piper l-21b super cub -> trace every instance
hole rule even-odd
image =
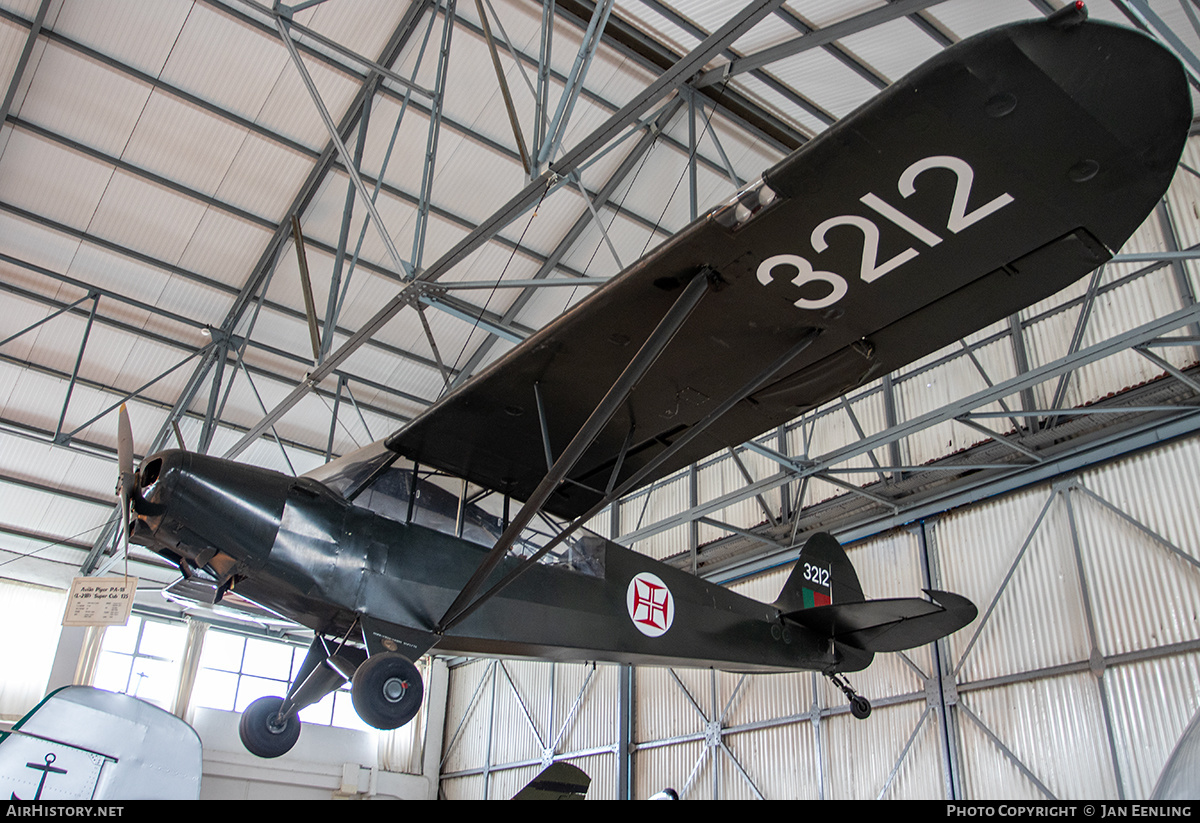
[[[737,446],[854,387],[926,355],[1061,290],[1111,257],[1163,196],[1178,162],[1192,117],[1188,88],[1179,62],[1153,40],[1129,29],[1087,21],[1080,3],[1044,20],[1000,27],[947,49],[774,167],[727,204],[700,219],[389,438],[298,478],[181,450],[150,455],[136,474],[125,437],[122,488],[136,515],[131,538],[177,563],[186,577],[238,595],[314,630],[317,639],[286,697],[259,700],[242,715],[242,739],[252,752],[267,757],[285,753],[300,734],[296,712],[351,679],[353,703],[365,722],[381,729],[400,727],[416,714],[424,688],[413,661],[431,652],[715,668],[741,672],[821,671],[844,690],[857,717],[871,710],[840,675],[864,669],[877,653],[927,644],[971,622],[976,608],[961,596],[932,590],[926,599],[866,600],[844,551],[828,534],[810,536],[779,598],[769,605],[748,599],[580,530],[580,526],[617,498],[725,447]],[[456,477],[495,500],[490,512],[441,488],[433,477]],[[529,528],[535,517],[558,525],[540,537]]]

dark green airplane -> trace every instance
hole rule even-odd
[[[871,710],[841,675],[869,666],[874,654],[931,643],[974,620],[976,608],[959,595],[931,590],[927,599],[866,600],[842,547],[829,534],[810,535],[777,601],[762,604],[633,552],[580,528],[610,502],[725,447],[736,447],[808,410],[1047,298],[1111,258],[1164,196],[1192,122],[1189,89],[1179,61],[1154,41],[1130,29],[1088,21],[1080,3],[1047,19],[994,29],[947,49],[771,169],[723,206],[704,216],[387,439],[298,478],[182,450],[152,454],[135,474],[125,425],[121,489],[134,514],[131,539],[158,552],[219,598],[229,591],[315,631],[315,643],[286,697],[259,700],[244,713],[240,731],[249,750],[266,758],[287,752],[299,734],[297,712],[350,679],[355,707],[368,724],[383,729],[400,727],[417,713],[424,687],[414,661],[427,652],[714,668],[738,672],[821,671],[845,692],[857,717]]]

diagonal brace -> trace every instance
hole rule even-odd
[[[439,622],[438,631],[443,631],[455,622],[462,610],[478,592],[520,534],[574,467],[655,362],[710,289],[715,273],[706,267],[692,279],[554,464],[506,529],[490,552]]]

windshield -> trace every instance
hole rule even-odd
[[[491,548],[504,530],[504,501],[501,495],[464,484],[460,479],[420,469],[414,482],[413,464],[392,452],[381,441],[330,462],[307,475],[358,506],[400,523],[411,522]],[[603,577],[606,540],[586,530],[580,530],[538,562],[595,577]],[[521,534],[509,553],[519,556],[530,556],[552,539],[561,529],[561,524],[544,515],[539,515]]]

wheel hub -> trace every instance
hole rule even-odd
[[[388,679],[383,685],[383,694],[386,700],[391,703],[399,702],[403,697],[408,687],[407,682],[400,678],[393,677]]]

